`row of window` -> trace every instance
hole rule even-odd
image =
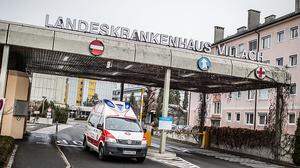
[[[262,90],[258,90],[258,98],[262,100],[267,100],[269,93],[268,95],[269,90],[267,89],[260,89]],[[231,99],[231,98],[240,99],[242,94],[241,90],[236,92],[231,92],[228,94],[228,98]],[[289,89],[290,89],[289,91],[291,95],[295,95],[296,93],[296,84],[294,83],[292,84],[291,85]],[[255,97],[255,90],[249,90],[248,93],[248,100],[253,100]]]
[[[258,98],[263,100],[267,100],[268,98],[268,89],[260,89],[262,90],[258,90]],[[242,95],[242,92],[240,91],[236,91],[238,92],[231,92],[229,93],[227,98],[232,99],[230,98],[240,99]],[[249,90],[248,93],[248,100],[253,100],[255,96],[255,90]]]
[[[297,54],[293,54],[295,55],[290,55],[289,58],[289,62],[290,63],[286,64],[292,67],[297,65]],[[284,64],[284,59],[283,57],[280,57],[276,58],[276,65],[279,66],[283,66]],[[264,63],[270,63],[270,60],[265,60]]]
[[[271,35],[268,35],[261,38],[261,40],[262,48],[265,49],[270,48],[271,44]],[[290,39],[293,39],[298,38],[299,34],[299,28],[300,27],[296,26],[289,29]],[[278,32],[277,33],[277,42],[279,43],[284,41],[285,37],[285,30],[283,30]],[[249,41],[249,51],[256,51],[257,49],[257,40],[255,39],[256,40]],[[241,55],[244,51],[245,50],[244,43],[242,43],[238,45],[238,54]],[[231,48],[231,52],[234,56],[236,52],[236,48],[234,47]]]
[[[258,125],[259,125],[263,126],[267,124],[267,113],[258,113]],[[249,113],[245,113],[245,124],[249,125],[253,125],[254,123],[254,114],[250,112]],[[295,124],[296,122],[296,120],[295,113],[290,113],[288,116],[288,123],[291,124]],[[236,122],[240,122],[241,118],[241,114],[239,113],[235,113],[235,118],[236,116],[235,120]],[[232,122],[232,114],[233,113],[229,112],[227,114],[227,120],[228,122]]]

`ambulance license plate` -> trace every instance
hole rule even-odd
[[[136,151],[128,151],[124,150],[123,153],[123,154],[130,155],[135,155],[136,153]]]

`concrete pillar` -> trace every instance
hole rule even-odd
[[[167,69],[165,75],[164,85],[163,100],[163,106],[162,117],[166,117],[168,116],[169,100],[170,83],[171,74],[171,70],[169,69]],[[162,131],[160,144],[159,153],[163,153],[165,152],[166,140],[166,133],[163,129]]]
[[[224,39],[224,27],[216,26],[214,28],[214,43],[215,43],[223,39]]]
[[[296,13],[300,12],[300,0],[295,0],[295,11]]]
[[[4,45],[2,59],[1,71],[0,78],[0,97],[3,98],[5,97],[6,84],[7,78],[7,71],[9,56],[9,47],[8,45]],[[0,111],[0,132],[1,134],[2,123],[2,119],[3,113],[4,112]]]
[[[248,11],[248,29],[250,30],[256,28],[258,25],[259,27],[260,21],[260,11],[255,10],[251,9],[249,10]]]

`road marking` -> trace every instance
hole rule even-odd
[[[11,168],[13,164],[17,149],[18,149],[18,145],[15,145],[14,149],[9,159],[9,161],[7,165],[7,168]]]
[[[77,145],[79,144],[75,141],[71,141],[76,145]]]
[[[60,154],[60,155],[64,161],[66,165],[66,168],[71,168],[71,165],[62,151],[57,144],[55,145],[58,150]]]
[[[66,144],[56,144],[59,146],[70,147],[83,148],[83,146],[76,145]]]
[[[68,142],[66,140],[62,140],[64,143],[68,145]]]

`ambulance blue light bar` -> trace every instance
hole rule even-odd
[[[125,102],[125,109],[130,109],[130,103],[129,102]]]
[[[113,102],[109,100],[105,99],[103,100],[105,104],[112,108],[115,108],[115,106]]]

